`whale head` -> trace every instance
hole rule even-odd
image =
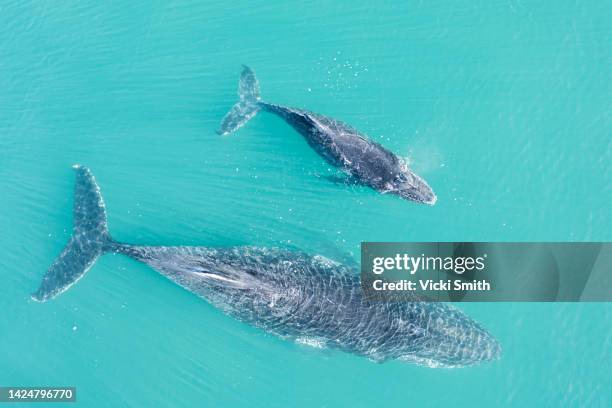
[[[434,205],[437,200],[437,196],[427,182],[407,168],[403,168],[401,172],[397,173],[394,179],[386,184],[385,188],[385,192],[392,193],[408,200],[430,205]]]
[[[434,303],[421,303],[413,306],[419,312],[413,315],[414,319],[409,324],[399,325],[400,344],[395,352],[396,359],[430,367],[451,368],[470,366],[499,359],[502,353],[502,347],[496,338],[458,308],[450,305]]]

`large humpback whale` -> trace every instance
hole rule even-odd
[[[223,119],[218,134],[227,135],[237,130],[261,110],[270,112],[279,116],[303,135],[309,145],[330,164],[343,170],[355,181],[368,186],[380,192],[395,194],[406,199],[431,205],[435,204],[437,197],[428,184],[408,168],[405,161],[379,144],[372,141],[347,124],[328,117],[301,109],[293,108],[267,103],[261,100],[259,84],[253,71],[248,66],[243,66],[238,89],[239,100],[230,110]]]
[[[65,291],[86,273],[100,255],[110,252],[123,254],[146,264],[179,285],[205,299],[229,315],[280,337],[304,343],[337,349],[366,357],[379,362],[391,359],[397,359],[430,366],[465,366],[497,358],[501,352],[498,342],[474,321],[454,307],[442,303],[369,301],[363,296],[357,271],[320,256],[311,256],[298,251],[249,247],[163,247],[130,245],[113,240],[108,232],[104,202],[92,173],[85,167],[75,165],[76,173],[72,236],[61,254],[47,271],[38,290],[31,296],[38,301],[46,301]]]

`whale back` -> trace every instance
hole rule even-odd
[[[376,188],[381,188],[387,183],[393,181],[402,170],[402,161],[397,156],[381,145],[369,139],[354,128],[344,122],[319,114],[301,109],[291,108],[265,103],[259,103],[264,109],[281,117],[304,137],[310,147],[326,160],[331,165],[342,168],[358,178],[364,183]]]
[[[218,248],[210,247],[176,247],[119,245],[118,251],[148,265],[169,279],[242,320],[251,321],[253,316],[248,310],[257,308],[259,319],[267,313],[267,308],[259,310],[260,305],[284,306],[293,309],[317,296],[333,299],[335,303],[342,302],[341,297],[345,294],[360,290],[357,271],[321,256],[310,256],[302,252],[277,248],[241,247]]]

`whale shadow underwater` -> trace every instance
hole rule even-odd
[[[381,145],[372,141],[346,123],[306,110],[286,107],[265,102],[261,99],[259,83],[253,71],[248,66],[243,66],[238,87],[239,100],[223,118],[218,133],[222,135],[228,135],[240,128],[261,110],[273,113],[282,118],[303,136],[309,145],[328,163],[343,170],[347,175],[346,181],[368,186],[384,194],[394,194],[411,201],[433,205],[437,202],[437,197],[427,182],[410,170],[404,160]]]
[[[451,305],[427,302],[395,302],[369,301],[363,295],[357,270],[320,256],[311,256],[300,251],[275,248],[244,247],[164,246],[141,246],[117,242],[109,235],[105,206],[98,185],[89,169],[75,164],[76,176],[73,210],[73,227],[72,236],[60,255],[49,268],[32,298],[40,302],[48,301],[67,290],[82,277],[103,253],[117,253],[126,255],[149,266],[172,281],[209,302],[230,316],[287,340],[339,350],[366,357],[374,361],[401,360],[432,367],[457,367],[471,365],[498,358],[501,352],[500,344],[475,321]]]

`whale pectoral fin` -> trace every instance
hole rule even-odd
[[[367,357],[369,360],[375,363],[380,364],[384,362],[385,360],[384,356],[378,353],[372,353],[374,354],[369,354]]]
[[[299,337],[294,340],[298,344],[310,347],[317,349],[325,349],[326,347],[326,340],[321,338],[302,336],[304,337]]]
[[[331,182],[336,184],[349,185],[361,185],[363,184],[360,180],[353,176],[348,174],[345,174],[341,175],[335,175],[323,176],[321,177]]]
[[[390,183],[386,183],[383,189],[381,190],[380,191],[381,194],[386,194],[395,192],[398,190]]]
[[[322,178],[326,179],[326,180],[336,184],[347,184],[347,180],[348,181],[346,176],[342,176],[334,175],[332,176],[323,176]]]

